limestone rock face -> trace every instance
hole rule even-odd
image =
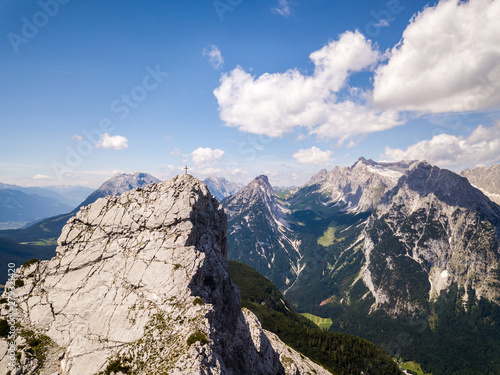
[[[413,162],[411,161],[403,161],[391,163],[375,162],[361,157],[352,167],[342,167],[338,166],[328,172],[324,169],[314,175],[308,183],[294,195],[293,202],[298,203],[303,200],[308,201],[313,192],[321,196],[322,205],[327,205],[334,204],[343,206],[346,211],[353,212],[362,212],[370,210],[376,207],[382,196],[396,185],[399,179],[408,169]]]
[[[454,282],[467,293],[473,289],[476,297],[500,303],[499,273],[500,267],[500,207],[488,199],[482,192],[470,185],[466,179],[452,172],[432,166],[425,162],[418,162],[411,166],[407,174],[400,179],[396,187],[384,195],[366,227],[364,251],[366,262],[363,272],[363,279],[377,302],[373,307],[382,306],[394,316],[403,313],[414,314],[423,311],[427,300],[434,300]]]
[[[325,374],[329,373],[283,344],[277,337],[262,329],[256,317],[250,312],[241,310],[238,290],[230,280],[227,267],[226,218],[222,207],[203,183],[187,174],[166,182],[127,192],[118,197],[109,196],[81,209],[66,225],[58,241],[57,255],[49,261],[38,262],[20,269],[19,276],[25,284],[17,288],[18,311],[25,338],[19,337],[22,355],[21,364],[12,374],[30,374],[38,370],[42,374],[66,374],[77,375],[133,371],[138,374]],[[45,358],[30,355],[30,334],[45,343]],[[6,341],[0,339],[0,373],[7,373]],[[6,318],[7,310],[3,307],[1,314]]]
[[[472,185],[479,189],[489,198],[494,202],[500,205],[500,164],[495,164],[488,167],[476,167],[472,169],[468,169],[461,172],[460,175],[467,178]]]

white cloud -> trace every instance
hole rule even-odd
[[[237,127],[240,131],[277,137],[292,131],[297,127],[303,127],[311,134],[317,134],[325,137],[338,138],[342,141],[350,137],[390,128],[399,124],[398,114],[391,112],[377,111],[363,104],[365,94],[357,90],[352,90],[353,100],[338,101],[337,93],[346,86],[347,79],[352,73],[369,69],[380,60],[380,53],[358,31],[343,33],[339,39],[312,53],[310,57],[315,66],[314,74],[304,75],[294,68],[282,73],[266,73],[256,78],[239,67],[221,77],[220,86],[213,91],[218,101],[220,117],[227,126]]]
[[[386,108],[436,113],[441,112],[461,112],[488,109],[500,105],[500,17],[500,1],[484,0],[471,0],[467,2],[455,0],[443,0],[434,7],[427,7],[413,19],[404,32],[401,42],[392,49],[388,63],[378,68],[375,75],[373,97],[374,103]]]
[[[114,136],[110,136],[108,133],[104,133],[101,140],[96,146],[96,148],[113,149],[119,150],[128,148],[128,142],[127,138],[118,135]]]
[[[422,141],[410,146],[406,150],[386,148],[385,153],[382,158],[390,160],[427,160],[429,163],[441,166],[467,166],[479,164],[488,164],[495,163],[500,161],[500,122],[494,126],[486,128],[480,125],[467,137],[442,134],[435,136],[431,139]]]
[[[50,180],[53,178],[51,177],[46,175],[40,174],[38,174],[32,177],[34,178],[32,179],[37,180]]]
[[[192,152],[191,155],[192,160],[195,166],[213,166],[225,153],[224,151],[219,149],[203,148],[200,147]]]
[[[318,148],[314,146],[308,149],[301,149],[292,155],[298,163],[306,164],[310,164],[323,165],[329,163],[334,160],[329,157],[332,155],[332,151],[328,150],[327,151],[323,151]]]
[[[80,135],[78,134],[74,134],[76,135],[72,136],[72,139],[77,139],[75,140],[79,141],[83,140],[83,137]]]
[[[222,56],[221,52],[217,46],[213,45],[211,45],[210,50],[208,50],[204,48],[203,51],[203,56],[207,56],[209,61],[214,69],[219,69],[223,66],[224,62],[224,58]]]
[[[288,0],[279,0],[278,5],[277,7],[272,9],[273,12],[281,15],[286,18],[288,18],[292,13]]]

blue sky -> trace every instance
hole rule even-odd
[[[244,183],[265,172],[274,185],[301,185],[320,169],[353,164],[361,156],[377,160],[422,159],[453,170],[495,163],[500,161],[500,126],[498,121],[500,98],[500,1],[483,0],[427,2],[412,0],[370,1],[325,0],[115,1],[42,0],[38,1],[3,0],[0,4],[0,104],[0,181],[24,185],[82,184],[95,187],[117,172],[146,171],[162,179],[172,178],[186,164],[197,178],[214,174]]]

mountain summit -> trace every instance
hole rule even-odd
[[[19,269],[18,300],[21,326],[19,342],[21,373],[68,374],[72,375],[121,373],[152,374],[328,374],[325,370],[286,346],[273,334],[262,329],[258,320],[250,311],[241,309],[239,292],[229,278],[227,260],[226,217],[221,206],[204,184],[189,175],[184,175],[160,184],[153,184],[127,192],[118,197],[108,196],[82,208],[65,226],[58,241],[57,255],[49,261],[34,262]],[[0,372],[5,373],[8,360],[6,355],[0,362]],[[2,339],[0,345],[5,353],[8,343]],[[0,313],[6,318],[8,310],[4,307]]]
[[[301,256],[299,249],[299,242],[295,238],[289,226],[288,219],[290,211],[283,202],[276,197],[266,175],[262,175],[257,177],[245,187],[231,197],[225,199],[222,203],[227,213],[231,230],[229,237],[230,258],[240,260],[252,266],[259,272],[271,278],[279,288],[283,288],[293,281],[298,273],[298,262]]]

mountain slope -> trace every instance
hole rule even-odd
[[[301,256],[298,243],[289,227],[288,221],[289,211],[275,196],[267,177],[262,175],[258,177],[237,193],[230,197],[223,200],[222,203],[228,216],[229,234],[228,233],[229,259],[242,261],[256,269],[260,273],[270,278],[278,287],[283,288],[292,283],[299,271],[296,267]]]
[[[267,279],[245,264],[234,261],[229,261],[229,270],[231,279],[240,289],[242,305],[256,314],[264,328],[275,333],[288,345],[301,352],[305,355],[342,375],[364,373],[368,374],[377,373],[388,375],[401,373],[392,359],[378,347],[358,337],[344,334],[327,332],[321,329],[310,321],[294,311],[276,287]],[[325,345],[310,345],[319,342],[329,343]]]
[[[383,197],[375,214],[367,225],[364,252],[367,260],[363,274],[363,280],[376,300],[376,306],[387,304],[387,310],[392,314],[424,312],[428,300],[438,297],[441,291],[456,283],[461,289],[473,288],[477,297],[500,303],[500,289],[491,286],[499,283],[500,257],[498,237],[500,233],[500,207],[492,202],[481,192],[470,185],[466,179],[452,172],[432,166],[424,162],[413,165],[408,174],[401,178],[397,186]]]
[[[479,189],[494,202],[500,205],[500,164],[495,164],[489,167],[476,167],[472,169],[468,169],[461,172],[460,171],[460,175],[467,178],[472,185]]]
[[[273,333],[263,330],[255,315],[241,307],[238,290],[228,276],[226,233],[227,223],[223,209],[204,184],[187,174],[161,184],[154,184],[127,192],[118,197],[109,196],[81,209],[66,225],[58,241],[57,255],[51,260],[30,264],[20,270],[19,279],[23,281],[16,290],[20,313],[24,318],[18,333],[25,338],[26,344],[20,348],[20,372],[24,374],[62,372],[69,375],[124,373],[144,374],[262,374],[297,375],[314,373],[326,375],[330,373],[287,346]],[[0,339],[0,369],[5,374],[9,358],[6,354],[7,340]],[[9,310],[2,306],[1,315],[6,319]]]
[[[207,186],[212,194],[220,201],[234,194],[242,188],[243,188],[243,185],[228,181],[226,178],[220,178],[212,175],[208,177],[203,181]]]
[[[361,158],[353,167],[321,171],[285,201],[278,200],[279,205],[286,208],[287,237],[295,241],[300,255],[295,264],[295,278],[285,284],[281,281],[291,262],[285,257],[268,269],[256,269],[276,283],[295,309],[333,319],[332,329],[361,336],[380,345],[394,356],[398,355],[409,360],[416,360],[429,372],[463,374],[500,371],[500,265],[500,207],[462,177],[452,172],[421,162],[378,163]],[[236,252],[239,257],[232,257],[253,266],[264,257],[251,252],[267,236],[280,238],[264,213],[270,211],[263,205],[253,205],[251,200],[243,200],[238,204],[245,209],[237,221],[231,221],[229,235],[230,253]],[[460,332],[460,340],[450,341],[455,332]],[[448,340],[441,348],[443,336]]]

